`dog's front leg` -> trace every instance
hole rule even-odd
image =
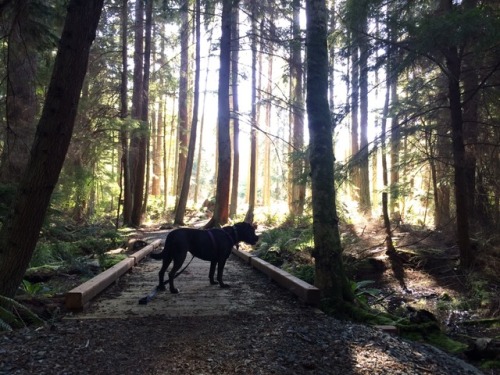
[[[221,288],[229,288],[229,285],[224,283],[223,280],[223,271],[225,266],[226,260],[226,259],[222,260],[219,260],[217,270],[217,280]]]
[[[210,284],[215,285],[219,283],[214,279],[215,271],[217,265],[217,261],[211,261],[209,275]]]

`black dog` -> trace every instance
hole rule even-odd
[[[159,274],[159,284],[156,290],[165,290],[164,274],[173,259],[173,266],[169,273],[169,287],[171,293],[179,293],[178,289],[174,287],[174,278],[185,260],[188,251],[194,256],[203,260],[211,262],[210,266],[209,277],[210,283],[214,285],[218,284],[223,288],[229,286],[223,282],[223,270],[227,259],[231,253],[232,247],[241,241],[253,245],[257,243],[258,237],[255,233],[255,228],[249,223],[242,222],[231,226],[224,227],[221,229],[213,229],[205,230],[186,228],[175,229],[167,235],[164,248],[162,252],[157,254],[151,254],[152,259],[163,260],[163,264]],[[217,265],[217,281],[214,280],[215,269]]]

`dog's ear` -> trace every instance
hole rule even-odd
[[[258,226],[258,223],[255,222],[251,224],[254,229],[256,230]]]

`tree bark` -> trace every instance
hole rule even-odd
[[[252,2],[251,29],[251,49],[252,55],[251,72],[251,112],[250,155],[250,166],[248,207],[245,219],[246,222],[253,222],[256,196],[256,166],[257,138],[256,134],[257,118],[257,41],[256,4]]]
[[[141,145],[141,132],[143,127],[141,123],[143,98],[143,90],[144,42],[144,1],[136,1],[135,10],[135,19],[134,32],[135,36],[134,45],[134,59],[133,82],[131,117],[138,125],[131,131],[129,147],[129,162],[130,190],[127,196],[127,191],[125,191],[125,202],[130,204],[130,211],[124,210],[124,215],[126,211],[129,216],[124,216],[124,225],[132,226],[137,225],[138,211],[140,214],[142,207],[142,198],[138,201],[137,190],[140,183],[140,169],[141,157],[140,153]],[[137,207],[138,202],[141,207]]]
[[[120,117],[122,121],[120,132],[121,158],[120,194],[119,195],[116,226],[119,227],[120,207],[123,195],[123,217],[130,218],[131,208],[131,193],[129,167],[129,131],[126,123],[126,119],[129,115],[128,110],[128,55],[127,51],[128,41],[128,0],[122,0],[121,25],[121,50],[122,67],[120,89]]]
[[[359,205],[362,212],[370,217],[371,213],[370,184],[369,173],[369,156],[368,133],[368,58],[369,52],[367,36],[367,14],[363,14],[361,21],[359,37],[358,36],[360,54],[359,59],[359,64],[360,120],[360,140],[359,163]]]
[[[6,221],[0,232],[0,294],[9,297],[14,296],[28,266],[37,241],[53,190],[57,182],[68,148],[72,134],[83,82],[87,69],[90,48],[94,39],[104,0],[89,0],[85,1],[71,0],[69,5],[43,111],[38,125],[28,165],[19,186],[18,192]]]
[[[359,149],[360,151],[359,142],[359,51],[356,44],[352,47],[351,58],[351,101],[350,105],[351,115],[351,156],[352,164],[350,171],[351,179],[353,186],[358,187],[359,185]],[[353,195],[357,198],[360,192],[356,191]]]
[[[183,224],[189,191],[194,160],[194,156],[196,145],[198,118],[200,71],[201,67],[200,58],[200,50],[201,40],[200,35],[201,23],[200,19],[201,7],[200,0],[196,0],[195,23],[196,44],[195,61],[194,94],[193,113],[188,150],[186,161],[186,165],[184,173],[182,186],[179,197],[178,203],[175,212],[174,224],[179,225]]]
[[[302,155],[304,148],[304,108],[303,85],[303,64],[301,55],[302,47],[300,27],[300,0],[296,0],[292,1],[293,13],[292,30],[293,38],[291,45],[290,71],[292,90],[292,115],[293,129],[292,144],[293,146],[291,168],[292,172],[291,191],[291,203],[290,212],[295,216],[300,217],[303,213],[305,202],[305,182],[304,173],[306,159]]]
[[[178,152],[176,200],[176,205],[181,192],[183,181],[183,177],[186,169],[188,146],[188,134],[189,130],[188,125],[188,101],[189,79],[189,12],[189,0],[183,0],[180,11],[181,19],[181,24],[180,39],[181,45],[180,60],[179,96],[178,107],[178,144],[179,148]]]
[[[230,124],[229,85],[230,81],[231,17],[233,4],[233,0],[223,0],[221,27],[220,56],[219,82],[218,99],[218,163],[214,214],[210,221],[205,225],[209,227],[219,226],[227,223],[229,214],[229,199],[231,164],[231,144],[229,128]]]
[[[457,242],[460,254],[460,267],[466,269],[472,266],[474,258],[470,245],[468,212],[469,202],[467,187],[465,155],[465,148],[463,134],[463,125],[460,80],[461,67],[460,60],[456,47],[450,47],[446,53],[446,63],[448,70],[448,90],[451,118],[452,140],[455,194]]]
[[[141,122],[144,130],[141,134],[140,153],[140,168],[139,172],[142,177],[142,184],[138,177],[138,188],[136,192],[137,200],[137,207],[141,209],[134,216],[136,226],[140,225],[147,212],[147,206],[149,190],[148,188],[150,179],[150,146],[151,136],[150,138],[151,128],[149,119],[150,85],[150,73],[152,45],[153,13],[153,0],[145,0],[145,35],[144,58],[143,89],[142,97]]]
[[[7,76],[6,117],[7,125],[3,142],[0,181],[4,183],[12,183],[17,184],[21,178],[29,158],[29,148],[33,141],[35,130],[36,97],[35,93],[36,87],[35,77],[37,64],[34,43],[27,27],[29,23],[29,0],[18,0],[15,4],[14,16],[9,33],[7,48]]]
[[[328,54],[326,38],[327,32],[327,14],[325,0],[306,0],[307,38],[306,42],[307,50],[307,98],[306,102],[310,137],[310,154],[312,197],[315,270],[315,285],[321,289],[322,296],[336,303],[339,308],[344,305],[344,301],[353,301],[353,296],[343,266],[338,217],[336,211],[334,179],[334,158],[333,154],[332,129],[328,100]]]
[[[233,142],[233,163],[232,176],[231,193],[229,217],[234,218],[237,213],[239,185],[239,162],[240,158],[239,151],[239,88],[238,84],[239,66],[239,51],[240,47],[239,40],[239,8],[234,5],[231,26],[231,81],[232,103]]]

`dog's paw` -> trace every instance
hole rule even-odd
[[[158,285],[156,288],[157,291],[165,291],[166,289],[165,285],[161,284],[162,285]]]
[[[173,294],[177,294],[181,291],[179,289],[175,288],[170,288],[170,292]]]
[[[226,288],[230,288],[230,285],[222,283],[220,283],[220,287],[226,289]]]
[[[210,280],[210,284],[213,285],[217,285],[220,283],[218,281]]]

